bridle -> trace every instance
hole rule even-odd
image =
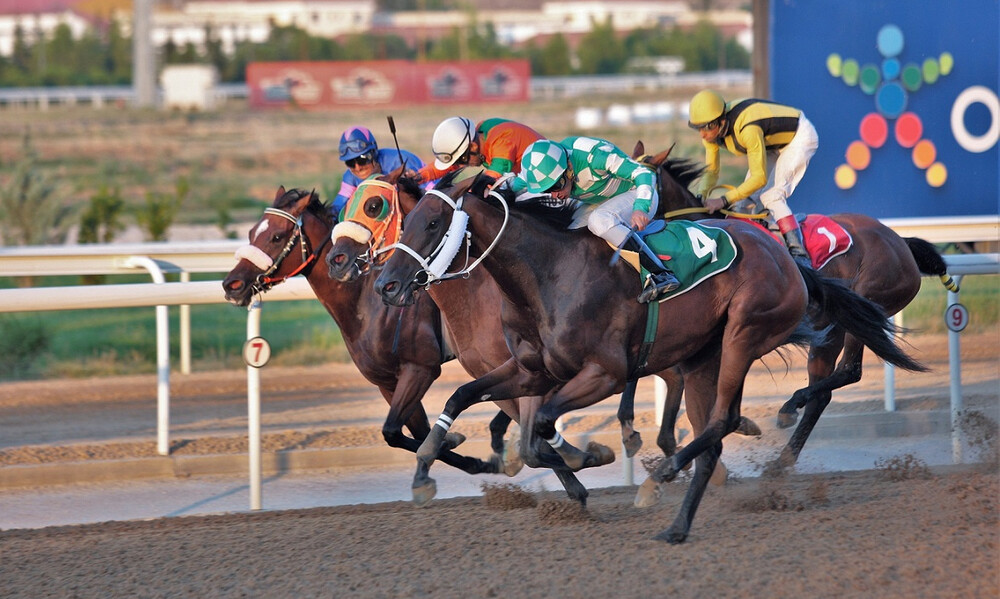
[[[435,196],[453,208],[453,212],[449,228],[436,247],[428,256],[424,257],[415,250],[400,242],[379,251],[377,253],[398,249],[414,258],[421,266],[414,277],[413,283],[425,289],[434,283],[457,278],[467,278],[470,274],[496,246],[505,231],[509,221],[510,211],[507,203],[499,193],[491,190],[489,194],[499,201],[504,211],[504,221],[491,244],[470,265],[469,260],[469,250],[471,246],[471,233],[468,229],[469,214],[462,209],[464,195],[455,200],[437,189],[430,189],[425,195],[423,201],[429,196]],[[445,271],[458,254],[464,240],[466,251],[465,267],[457,271],[449,273]]]
[[[361,211],[361,218],[354,214],[348,215],[331,231],[330,238],[334,243],[342,236],[354,238],[367,246],[365,251],[356,256],[354,265],[359,275],[364,275],[373,267],[383,263],[391,254],[391,248],[398,239],[401,231],[401,210],[399,206],[398,190],[395,185],[376,179],[366,179],[359,184],[356,193],[361,192],[367,187],[377,187],[388,191],[390,196],[389,205],[389,213],[382,221],[368,217]],[[367,238],[366,242],[357,238],[361,229]],[[364,206],[364,194],[359,205]]]
[[[308,236],[303,233],[303,215],[296,216],[284,210],[269,207],[264,210],[265,215],[274,215],[289,221],[294,224],[294,231],[277,257],[273,258],[252,244],[245,245],[237,250],[236,259],[246,259],[263,271],[256,277],[252,286],[253,291],[257,294],[265,292],[278,284],[309,269],[316,261],[320,253],[330,239],[329,235],[324,236],[324,241],[313,252]],[[300,245],[302,260],[301,264],[287,275],[275,277],[274,273],[278,271],[283,261],[295,248],[296,244]]]

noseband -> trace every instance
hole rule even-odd
[[[471,241],[471,233],[468,229],[469,214],[462,209],[463,197],[455,200],[437,189],[430,189],[424,196],[432,195],[437,197],[453,208],[453,212],[451,222],[447,231],[437,246],[426,258],[410,247],[400,242],[379,251],[378,253],[398,249],[414,258],[421,266],[414,278],[414,283],[425,288],[433,283],[458,278],[467,278],[471,272],[494,248],[503,234],[509,220],[509,207],[500,194],[490,190],[490,194],[500,202],[504,210],[504,221],[494,240],[478,259],[469,264],[469,254],[470,243],[466,243],[466,266],[458,271],[450,273],[445,272],[457,255],[463,241]]]
[[[276,258],[272,258],[254,245],[249,244],[238,249],[236,253],[236,259],[246,259],[264,271],[256,277],[252,287],[255,293],[262,293],[291,277],[304,272],[313,265],[326,243],[330,240],[329,236],[324,236],[324,241],[315,251],[311,250],[309,239],[302,231],[303,222],[301,215],[297,217],[286,211],[270,207],[265,209],[264,213],[274,215],[285,219],[294,224],[294,230],[288,241]],[[278,277],[271,276],[280,268],[283,261],[292,251],[297,243],[301,249],[302,260],[300,265],[287,275]]]

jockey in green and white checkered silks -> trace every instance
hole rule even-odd
[[[536,194],[548,193],[560,199],[571,198],[579,203],[571,229],[587,226],[590,231],[618,248],[628,236],[630,228],[643,229],[654,215],[658,201],[654,173],[630,158],[627,154],[610,142],[599,138],[572,136],[557,142],[541,140],[529,146],[522,159],[522,172],[511,181],[511,188],[517,195],[528,192]]]

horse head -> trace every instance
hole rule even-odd
[[[272,206],[265,209],[263,217],[248,232],[249,243],[237,250],[236,257],[239,261],[223,282],[226,299],[235,305],[244,306],[249,304],[253,295],[262,293],[290,277],[300,273],[309,274],[328,241],[334,222],[327,206],[321,202],[315,192],[296,189],[287,190],[282,186],[277,191]]]
[[[423,195],[406,217],[402,234],[396,246],[397,252],[387,260],[380,275],[375,283],[375,291],[381,294],[386,303],[399,306],[411,304],[418,290],[441,278],[456,256],[464,238],[468,215],[461,210],[462,199],[477,181],[479,177],[469,177],[455,183],[456,177],[454,173],[442,179],[436,188]]]
[[[705,168],[690,159],[680,158],[669,158],[673,145],[666,150],[654,155],[646,155],[643,141],[638,141],[631,155],[633,159],[654,171],[657,176],[659,203],[656,216],[663,218],[673,218],[670,212],[686,209],[698,209],[703,207],[698,197],[688,188],[702,173]]]
[[[386,261],[392,252],[392,247],[399,238],[403,218],[420,198],[422,192],[416,182],[402,175],[404,166],[392,172],[362,181],[343,208],[343,218],[334,228],[331,234],[332,245],[326,259],[330,277],[341,282],[353,281]]]

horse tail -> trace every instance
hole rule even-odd
[[[927,371],[926,367],[911,358],[897,346],[892,337],[900,331],[885,315],[878,305],[859,295],[838,280],[824,277],[814,270],[808,267],[797,265],[806,284],[810,300],[835,326],[839,326],[858,339],[881,359],[897,367],[912,371]]]
[[[926,275],[937,275],[948,290],[955,292],[959,292],[959,286],[947,272],[947,265],[934,245],[920,238],[915,237],[903,238],[911,252],[920,272]]]

